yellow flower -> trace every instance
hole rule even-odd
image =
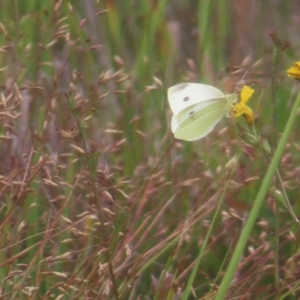
[[[254,92],[254,90],[250,88],[251,87],[245,85],[242,89],[240,95],[240,102],[237,103],[233,105],[232,109],[231,107],[231,112],[234,117],[237,117],[244,116],[247,122],[250,124],[253,122],[254,117],[252,109],[249,107],[247,105],[248,100],[249,100]]]
[[[299,80],[300,78],[300,60],[299,62],[295,62],[294,66],[287,70],[287,74],[288,76]]]

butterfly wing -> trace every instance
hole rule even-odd
[[[219,99],[225,97],[225,96],[221,91],[214,87],[209,85],[193,83],[183,83],[170,87],[168,90],[168,96],[169,104],[174,115],[178,115],[187,108],[193,106],[197,104],[199,105],[198,109],[204,108],[212,103],[209,102],[213,99]]]
[[[219,122],[222,117],[226,115],[226,99],[215,99],[212,101],[207,101],[211,103],[203,109],[201,105],[199,110],[199,104],[186,109],[187,111],[181,112],[186,116],[188,112],[188,117],[181,117],[179,120],[177,115],[173,115],[171,125],[172,131],[174,134],[175,138],[190,141],[194,141],[200,139],[208,134],[215,126]]]

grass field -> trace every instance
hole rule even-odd
[[[31,1],[0,1],[0,237],[0,299],[141,299],[165,300],[208,299],[300,299],[299,254],[299,226],[285,205],[287,196],[296,215],[300,214],[300,162],[299,81],[287,76],[286,71],[300,60],[300,4],[296,1],[213,1],[147,0]],[[210,134],[198,141],[190,142],[174,139],[170,127],[171,113],[167,97],[167,88],[180,82],[197,82],[212,85],[227,93],[233,93],[245,84],[256,90],[248,103],[254,112],[255,141],[249,141],[249,129],[244,118],[223,118]]]

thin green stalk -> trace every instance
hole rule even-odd
[[[182,297],[182,300],[187,300],[191,290],[191,288],[197,272],[199,268],[200,262],[203,256],[205,250],[207,246],[208,241],[211,236],[212,230],[216,221],[218,216],[219,216],[223,202],[224,197],[225,193],[227,190],[227,186],[225,186],[223,193],[221,197],[221,201],[219,201],[219,203],[214,215],[213,219],[209,227],[209,229],[206,235],[198,255],[195,262],[193,269],[189,277],[189,279],[184,293]]]
[[[200,35],[199,42],[198,40],[199,50],[199,60],[198,58],[199,64],[198,66],[200,70],[201,69],[203,61],[203,57],[205,52],[209,53],[213,51],[211,50],[212,46],[212,43],[210,31],[211,30],[210,25],[211,18],[213,9],[213,2],[211,1],[199,1],[198,10],[199,11],[198,18],[198,27]]]
[[[273,66],[273,70],[271,78],[271,98],[272,102],[273,122],[273,143],[274,147],[277,147],[278,139],[278,133],[277,135],[278,130],[277,109],[276,97],[276,93],[278,86],[276,81],[280,59],[281,56],[278,47],[275,47],[274,59]],[[275,224],[274,247],[274,274],[275,296],[275,300],[279,299],[278,298],[278,293],[280,285],[279,278],[280,278],[279,273],[279,244],[280,224],[280,220],[279,205],[276,201],[275,206]],[[277,174],[279,174],[277,169],[276,168]]]
[[[287,141],[297,116],[297,111],[300,104],[300,94],[299,92],[294,104],[287,123],[284,130],[282,137],[280,140],[273,157],[270,165],[264,178],[247,221],[242,231],[231,260],[227,269],[223,280],[221,284],[216,297],[215,300],[221,300],[225,298],[228,289],[240,260],[241,257],[248,240],[248,238],[251,233],[252,229],[257,218],[261,207],[268,191],[276,171],[278,165],[284,152]]]
[[[295,222],[299,223],[299,220],[295,214],[293,210],[290,202],[285,189],[279,172],[277,168],[276,171],[276,172],[278,180],[280,184],[281,188],[285,201],[287,208],[292,217],[295,221]]]
[[[282,300],[289,296],[294,294],[295,293],[299,290],[300,283],[299,281],[293,286],[289,286],[289,287],[288,291],[279,298],[281,300]],[[293,300],[293,295],[292,298]]]
[[[275,300],[278,300],[279,294],[280,284],[279,265],[279,245],[280,225],[280,220],[279,203],[275,202],[275,225],[274,244],[274,275],[275,295]]]
[[[279,204],[277,200],[275,203],[275,232],[273,241],[274,241],[274,274],[275,296],[275,300],[279,299],[280,282],[279,267],[279,247],[280,225],[280,219]],[[279,182],[286,206],[290,214],[296,223],[299,223],[299,221],[293,210],[291,205],[287,194],[280,174],[278,168],[276,168],[277,181]],[[262,147],[261,147],[270,165],[271,159],[270,154]]]
[[[277,167],[276,172],[277,179],[280,185],[282,193],[285,203],[286,207],[288,210],[291,216],[297,224],[298,223],[300,222],[294,212],[290,202],[284,186],[283,183],[283,182],[279,171]],[[265,156],[270,165],[271,161],[270,151],[266,151],[261,142],[260,147],[262,149]]]
[[[278,142],[277,133],[278,132],[277,129],[278,125],[277,116],[276,106],[277,107],[276,103],[276,99],[277,83],[276,81],[279,63],[280,60],[278,59],[274,59],[273,70],[271,80],[271,96],[272,104],[273,122],[273,126],[274,130],[273,135],[273,143],[274,147],[276,147]]]
[[[86,136],[83,124],[77,113],[75,106],[74,100],[72,96],[69,96],[68,103],[70,108],[76,120],[77,125],[80,132],[82,142],[83,146],[88,158],[88,165],[91,175],[94,195],[96,200],[96,204],[98,209],[98,216],[100,221],[100,225],[102,237],[104,242],[106,243],[108,239],[106,234],[104,221],[102,213],[103,209],[102,208],[101,201],[99,200],[96,183],[95,176],[96,171],[95,168],[95,161],[94,157],[88,154],[88,150],[86,140]],[[118,289],[111,260],[112,256],[110,252],[108,246],[105,252],[108,265],[108,267],[112,283],[112,287],[114,295],[116,300],[120,299],[119,296]]]

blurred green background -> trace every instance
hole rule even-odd
[[[0,216],[1,226],[0,267],[0,299],[181,299],[198,253],[208,230],[212,230],[188,299],[214,299],[229,259],[267,167],[267,163],[259,150],[241,142],[233,118],[224,118],[206,138],[192,143],[175,140],[170,130],[171,115],[166,94],[168,87],[181,82],[201,82],[215,86],[227,93],[246,83],[256,90],[249,104],[255,112],[255,128],[274,144],[274,136],[280,137],[298,89],[297,81],[284,78],[286,70],[299,58],[299,21],[300,3],[296,1],[206,1],[155,0],[101,1],[17,1],[0,0],[0,131]],[[298,299],[298,233],[285,209],[281,211],[279,245],[281,285],[275,288],[274,279],[274,197],[269,194],[228,294],[228,299],[274,299],[280,295],[286,299]],[[297,122],[281,164],[281,175],[295,211],[299,211],[299,120]],[[290,46],[279,55],[274,44],[274,36]],[[222,210],[214,227],[210,227],[212,217],[221,200]]]

